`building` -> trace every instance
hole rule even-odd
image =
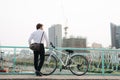
[[[62,25],[60,24],[54,24],[56,25],[52,25],[49,29],[49,41],[53,43],[53,45],[57,47],[61,47],[62,45]]]
[[[116,49],[120,48],[120,26],[114,25],[116,24],[111,23],[110,25],[111,29],[111,43],[112,47],[115,47]]]
[[[64,38],[63,41],[63,47],[67,47],[80,48],[86,48],[86,38],[66,38],[68,39]]]
[[[92,48],[102,48],[102,44],[96,43],[92,43]]]

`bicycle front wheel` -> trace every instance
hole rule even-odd
[[[41,73],[44,75],[50,75],[51,74],[56,70],[57,66],[57,61],[55,57],[51,55],[47,54],[46,56],[45,54],[45,60],[41,70]]]
[[[73,56],[72,56],[69,62],[70,62],[70,67],[69,67],[71,72],[75,75],[80,76],[85,74],[88,70],[88,64],[89,66],[88,61],[89,60],[85,59],[87,58],[82,55],[75,55]]]

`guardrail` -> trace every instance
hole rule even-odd
[[[113,49],[97,48],[57,48],[58,50],[62,50],[69,49],[74,50],[74,53],[81,54],[81,55],[85,55],[89,62],[89,69],[87,74],[92,74],[96,75],[94,74],[101,75],[120,75],[120,50],[118,49]],[[34,74],[33,59],[33,53],[28,47],[22,46],[0,46],[0,74]],[[58,71],[57,70],[55,74],[62,74],[62,72]],[[64,71],[63,73],[70,74],[69,69],[68,71]],[[65,57],[60,57],[63,58]]]

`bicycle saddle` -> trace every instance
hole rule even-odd
[[[73,53],[73,50],[66,49],[65,51],[69,53]]]

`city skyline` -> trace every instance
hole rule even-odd
[[[0,43],[1,45],[22,46],[28,46],[28,39],[30,35],[35,29],[35,27],[37,23],[41,23],[44,24],[44,29],[47,33],[48,35],[48,28],[52,26],[50,25],[57,24],[61,24],[62,26],[63,34],[62,32],[63,37],[65,36],[64,33],[64,27],[68,26],[68,37],[72,35],[76,37],[79,36],[85,37],[87,40],[87,45],[90,45],[95,42],[103,45],[103,47],[109,47],[107,46],[111,45],[111,39],[110,24],[111,22],[117,25],[120,25],[120,13],[119,9],[120,5],[119,6],[120,0],[16,0],[0,0],[0,11],[1,9],[0,18]]]

